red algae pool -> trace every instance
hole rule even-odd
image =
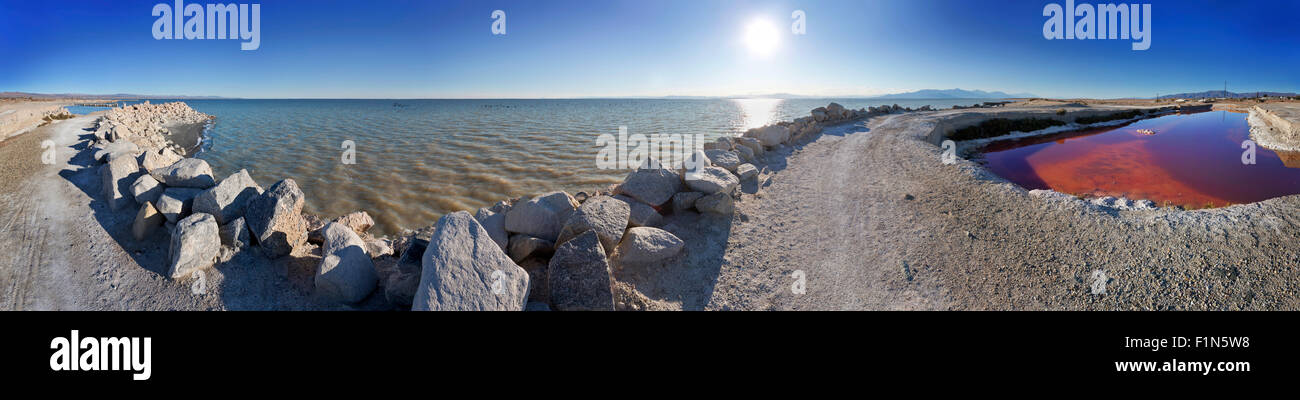
[[[1150,200],[1161,206],[1182,206],[1189,209],[1227,206],[1300,193],[1300,153],[1274,151],[1249,143],[1248,114],[1225,111],[1173,114],[1139,121],[1123,126],[1098,128],[1039,137],[994,142],[983,148],[983,163],[989,170],[1027,189],[1049,189],[1086,198],[1110,196]],[[1244,154],[1254,147],[1254,165]]]

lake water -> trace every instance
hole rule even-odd
[[[501,200],[555,190],[590,191],[620,182],[628,171],[596,168],[597,135],[618,133],[618,126],[627,126],[629,133],[700,134],[710,141],[724,135],[739,135],[747,129],[807,115],[810,110],[834,101],[852,109],[896,103],[904,107],[968,105],[989,99],[884,101],[867,99],[577,99],[569,100],[183,100],[194,109],[217,117],[198,156],[209,161],[220,179],[244,167],[264,188],[283,178],[294,178],[307,195],[307,211],[329,218],[362,209],[374,216],[379,234],[430,225],[445,213],[487,206]],[[342,164],[344,140],[355,144],[355,164]]]
[[[1189,208],[1220,207],[1300,193],[1300,153],[1277,152],[1255,145],[1255,164],[1243,164],[1243,142],[1249,139],[1248,114],[1224,111],[1214,111],[1189,114],[1177,114],[1142,120],[1128,125],[1065,133],[1043,137],[993,143],[984,149],[983,162],[988,169],[1028,189],[1050,189],[1083,197],[1123,196],[1133,199],[1149,199],[1160,205],[1179,205]]]

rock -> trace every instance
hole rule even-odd
[[[139,167],[134,158],[124,157],[115,159],[104,165],[100,170],[102,187],[105,201],[111,210],[117,210],[132,204],[133,200],[129,186],[141,175]]]
[[[720,193],[731,193],[739,183],[739,179],[729,171],[725,169],[717,167],[707,167],[698,173],[692,172],[686,174],[686,186],[693,191],[703,192],[707,194]]]
[[[225,224],[244,215],[247,203],[253,198],[262,194],[263,190],[248,174],[246,170],[241,169],[240,171],[227,177],[218,184],[203,192],[194,198],[192,207],[194,212],[212,214],[219,224]]]
[[[251,232],[257,240],[259,246],[273,258],[289,254],[306,240],[307,232],[307,225],[301,213],[306,198],[293,179],[284,179],[271,186],[267,191],[249,201],[246,208],[245,217]]]
[[[739,156],[741,160],[745,162],[749,162],[754,161],[755,157],[753,150],[746,146],[736,146],[734,152]]]
[[[754,156],[757,157],[764,155],[765,150],[763,146],[760,141],[754,138],[748,137],[742,137],[740,138],[736,138],[736,142],[738,146],[742,146],[748,148],[753,151]]]
[[[203,190],[190,188],[166,188],[159,197],[156,207],[159,212],[165,217],[168,222],[174,223],[188,216],[192,211],[192,200]]]
[[[213,266],[215,261],[221,250],[221,243],[219,233],[219,227],[214,217],[209,214],[197,213],[180,220],[172,230],[169,252],[170,262],[168,276],[174,279],[181,279],[189,277],[192,272]]]
[[[640,201],[624,195],[617,195],[612,197],[626,203],[630,206],[629,226],[658,226],[663,222],[663,217],[655,208]]]
[[[221,226],[219,233],[222,244],[228,246],[236,248],[244,248],[251,244],[249,230],[243,217],[235,219],[228,223]]]
[[[1158,208],[1154,202],[1150,200],[1136,200],[1132,205],[1132,209],[1137,210],[1153,210]]]
[[[372,259],[385,256],[390,256],[394,254],[391,240],[388,239],[372,238],[362,240],[366,243],[366,251]]]
[[[358,235],[366,233],[375,223],[371,216],[366,211],[357,211],[341,216],[332,221],[348,227],[358,234]]]
[[[563,227],[556,243],[560,245],[586,231],[595,231],[606,252],[611,252],[621,239],[630,219],[631,208],[628,203],[606,196],[599,196],[589,200],[573,212]]]
[[[672,203],[673,201],[673,213],[680,213],[694,208],[696,201],[705,195],[704,193],[698,192],[682,192],[673,196]]]
[[[549,258],[545,259],[535,257],[526,259],[518,265],[528,273],[530,285],[528,299],[529,302],[536,302],[549,303],[550,299],[549,280],[547,275]]]
[[[413,310],[502,310],[517,311],[522,310],[527,300],[530,281],[527,272],[510,260],[507,256],[472,216],[463,210],[445,215],[438,220],[422,260],[422,271],[418,289],[414,299]]]
[[[732,172],[743,162],[738,154],[731,151],[713,150],[704,151],[712,165],[724,168]]]
[[[653,206],[661,205],[668,201],[672,195],[681,190],[681,177],[673,171],[662,168],[648,168],[654,160],[649,160],[646,165],[630,173],[616,189],[614,194],[623,194]]]
[[[636,227],[628,230],[626,237],[619,245],[617,255],[620,262],[631,263],[646,263],[659,261],[675,255],[685,246],[682,240],[671,233],[661,229],[645,227]]]
[[[165,188],[158,183],[152,176],[145,174],[139,174],[139,176],[130,187],[130,192],[137,203],[146,203],[157,204]]]
[[[563,223],[578,206],[577,201],[564,192],[551,192],[515,205],[506,213],[504,224],[507,232],[520,233],[554,242],[558,237]]]
[[[509,235],[505,228],[505,212],[496,212],[489,208],[480,208],[474,217],[489,234],[493,240],[503,251],[507,251],[507,247],[509,243]]]
[[[530,256],[536,254],[540,256],[545,256],[551,254],[555,246],[553,242],[538,238],[522,234],[511,235],[509,242],[508,249],[509,256],[514,262],[518,263]]]
[[[323,232],[325,237],[324,245],[321,249],[322,258],[316,270],[314,284],[317,294],[331,300],[347,303],[356,303],[366,298],[376,287],[378,278],[372,261],[365,249],[366,245],[352,229],[337,223],[326,224]]]
[[[148,171],[155,179],[169,187],[182,187],[206,189],[216,185],[212,170],[205,160],[194,158],[186,158],[166,167]]]
[[[723,151],[727,151],[731,150],[731,146],[727,143],[717,142],[704,143],[703,148],[705,151],[716,150]]]
[[[422,257],[429,243],[427,240],[415,238],[408,242],[407,246],[402,252],[397,264],[397,272],[387,277],[384,286],[385,296],[390,303],[406,307],[411,305],[420,283]]]
[[[133,222],[132,229],[133,237],[138,241],[143,240],[153,233],[157,227],[161,225],[165,222],[165,218],[158,212],[151,202],[144,202],[141,206]]]
[[[817,121],[824,121],[828,119],[828,115],[825,108],[821,107],[811,110],[811,116]]]
[[[548,265],[548,275],[551,305],[557,310],[564,311],[613,310],[612,279],[606,256],[597,234],[593,231],[589,231],[558,246]]]
[[[746,163],[738,166],[735,172],[739,179],[742,181],[755,178],[758,176],[758,171],[756,167],[751,164]]]
[[[787,127],[778,125],[771,125],[763,127],[751,129],[745,133],[745,137],[749,137],[757,139],[763,146],[770,147],[774,147],[786,142],[790,139],[791,132]]]
[[[705,196],[696,201],[695,206],[700,212],[710,213],[724,215],[731,215],[734,210],[734,199],[727,193],[716,193],[714,194]]]
[[[141,153],[139,147],[133,142],[123,140],[109,143],[105,145],[102,149],[97,151],[93,154],[93,158],[98,161],[109,162],[115,159],[121,158],[125,156],[129,156],[133,157]]]
[[[836,119],[843,118],[845,115],[846,109],[841,105],[837,103],[831,102],[826,108],[826,114]]]
[[[550,307],[546,303],[538,302],[528,302],[526,306],[524,311],[535,312],[542,312],[551,311]]]
[[[167,167],[174,164],[184,158],[169,148],[163,148],[157,151],[144,152],[138,159],[140,166],[146,171]]]

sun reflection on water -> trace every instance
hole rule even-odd
[[[778,108],[785,99],[779,99],[758,98],[754,99],[732,99],[739,107],[742,113],[741,119],[742,121],[741,132],[760,127],[776,122]]]

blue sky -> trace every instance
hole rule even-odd
[[[1058,97],[1149,97],[1159,93],[1221,89],[1226,79],[1231,91],[1300,91],[1300,30],[1294,29],[1300,2],[1153,1],[1151,49],[1133,52],[1129,40],[1045,40],[1043,5],[1062,1],[644,1],[261,1],[261,48],[242,52],[238,40],[155,40],[151,34],[155,1],[0,1],[0,91],[212,95],[234,97],[421,98],[505,98],[756,94],[779,93],[837,96],[879,94],[931,88],[1000,90]],[[776,27],[778,44],[766,56],[746,45],[745,32],[757,19]],[[789,30],[793,10],[805,11],[806,35],[792,35]],[[505,10],[507,35],[492,35],[492,10]]]

